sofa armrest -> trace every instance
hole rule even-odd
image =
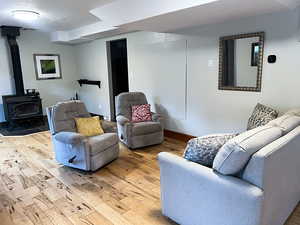
[[[222,225],[226,224],[235,225],[259,225],[261,220],[261,215],[263,196],[263,191],[259,188],[238,178],[230,176],[225,176],[215,172],[210,168],[188,161],[181,157],[168,153],[160,153],[158,157],[160,166],[161,186],[161,197],[163,214],[181,224],[191,225],[196,224],[207,224]]]
[[[127,123],[130,123],[130,120],[124,116],[120,115],[119,114],[116,118],[117,122],[118,123],[123,126]]]
[[[55,135],[54,134],[54,138],[58,141],[62,143],[75,145],[81,143],[86,137],[78,133],[72,132],[60,132]]]

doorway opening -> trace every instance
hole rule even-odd
[[[120,39],[118,40],[108,41],[107,44],[108,71],[109,75],[110,104],[111,118],[112,122],[116,120],[115,107],[115,97],[121,93],[125,92],[129,92],[128,70],[127,49],[127,39]]]

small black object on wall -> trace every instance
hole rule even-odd
[[[268,63],[275,63],[276,61],[276,57],[277,59],[276,55],[269,55],[268,58]]]
[[[86,79],[79,79],[81,80],[77,80],[80,86],[84,85],[82,84],[91,85],[97,85],[100,89],[101,85],[101,81],[94,81]]]

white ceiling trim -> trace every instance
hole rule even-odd
[[[93,15],[104,21],[108,21],[115,26],[118,26],[157,16],[181,10],[187,9],[193,7],[200,6],[214,2],[219,1],[220,0],[176,0],[178,1],[170,0],[126,0],[119,0],[103,6],[90,11]]]
[[[208,4],[220,0],[186,0],[184,1],[180,0],[176,1],[172,0],[163,0],[165,1],[157,0],[118,0],[100,7],[94,9],[89,12],[97,18],[102,21],[101,22],[81,27],[80,28],[67,31],[60,31],[54,32],[51,36],[51,40],[54,42],[69,42],[74,41],[80,39],[85,39],[86,36],[90,36],[97,33],[111,32],[115,31],[122,25],[147,19],[153,17],[173,12],[180,10]]]

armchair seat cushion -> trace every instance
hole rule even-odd
[[[117,134],[113,133],[104,133],[104,134],[96,136],[88,137],[87,139],[87,143],[90,147],[91,151],[90,150],[92,156],[96,155],[101,152],[106,150],[108,148],[118,143],[118,138]]]
[[[162,127],[160,123],[158,122],[142,122],[138,123],[133,123],[132,130],[132,132],[133,136],[148,135],[148,134],[157,132],[162,131]]]

